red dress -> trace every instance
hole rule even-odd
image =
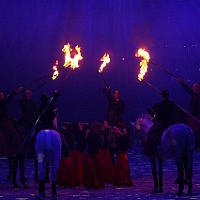
[[[76,132],[75,138],[76,144],[76,148],[73,152],[72,157],[73,155],[75,165],[76,173],[76,185],[79,186],[83,186],[83,174],[84,156],[84,152],[87,145],[85,137],[86,133],[86,131],[90,128],[86,125],[86,127],[85,125],[81,131],[78,129]]]
[[[99,164],[100,171],[100,175],[102,179],[105,183],[113,183],[114,169],[113,160],[112,162],[111,154],[109,149],[109,145],[108,138],[109,131],[107,128],[102,134],[104,138],[103,143],[101,147],[97,156]]]
[[[117,138],[116,142],[117,148],[116,159],[116,163],[114,176],[113,183],[114,186],[132,186],[134,185],[131,179],[130,174],[130,170],[128,158],[127,152],[128,146],[128,139],[127,135],[125,135]]]
[[[57,185],[71,188],[75,186],[76,186],[76,177],[74,176],[75,174],[75,166],[73,158],[71,155],[68,157],[67,158],[63,156],[61,158],[58,169],[57,174],[57,178],[56,183]]]
[[[97,156],[99,147],[101,146],[101,139],[100,135],[95,133],[91,127],[90,132],[87,138],[88,149],[85,155],[84,160],[84,168],[83,181],[84,187],[86,187],[88,189],[97,189],[104,188],[105,186],[104,182],[101,176],[100,169],[100,165]],[[94,129],[99,128],[100,131],[100,125],[97,124],[92,127],[96,128]]]
[[[76,186],[76,171],[74,159],[74,137],[73,126],[70,124],[64,124],[66,128],[67,129],[63,129],[62,132],[64,136],[68,146],[67,148],[65,144],[62,145],[63,156],[61,158],[58,169],[57,174],[57,178],[56,183],[57,185],[71,188]]]
[[[74,163],[75,171],[75,181],[77,186],[83,186],[83,171],[84,157],[84,153],[77,149],[74,149],[71,155],[73,159]]]

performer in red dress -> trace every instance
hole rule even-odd
[[[86,138],[88,148],[84,158],[84,168],[83,181],[84,187],[88,188],[86,189],[92,189],[90,188],[97,189],[104,188],[105,186],[104,182],[101,176],[100,170],[100,166],[98,160],[97,155],[99,151],[99,147],[102,145],[101,128],[100,124],[93,124],[89,130],[88,131],[85,138]]]
[[[75,144],[76,142],[75,148],[72,153],[72,156],[75,164],[76,174],[76,185],[79,186],[83,186],[83,172],[84,156],[84,152],[87,146],[87,143],[85,138],[87,130],[89,129],[91,125],[87,123],[83,124],[84,123],[78,123],[78,128],[75,132]]]
[[[117,154],[116,152],[116,163],[114,176],[113,183],[114,186],[132,186],[134,185],[131,179],[130,174],[130,169],[128,160],[127,149],[128,151],[129,138],[127,134],[125,128],[123,132],[123,133],[117,136],[116,140],[115,141]]]
[[[68,123],[63,123],[62,127],[61,128],[61,133],[62,133],[64,137],[66,142],[67,142],[67,147],[66,144],[64,144],[62,146],[62,152],[63,154],[60,161],[57,174],[57,178],[56,183],[57,185],[71,188],[76,186],[76,172],[74,160],[72,156],[74,148],[74,131],[73,124],[66,122]]]
[[[106,121],[102,121],[104,122],[101,122],[101,129],[103,137],[103,143],[101,147],[99,149],[99,153],[97,155],[98,160],[99,164],[100,172],[102,178],[105,183],[112,183],[113,181],[114,171],[114,167],[110,152],[109,147],[108,138],[109,132],[108,123]]]

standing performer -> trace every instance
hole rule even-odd
[[[74,159],[72,155],[74,150],[74,131],[74,126],[72,123],[66,122],[64,123],[63,123],[60,129],[60,131],[64,137],[67,144],[67,146],[63,144],[62,147],[62,155],[60,160],[58,169],[57,174],[57,178],[56,183],[57,185],[71,188],[76,186],[76,173]]]
[[[37,118],[38,114],[36,103],[34,101],[30,99],[31,91],[28,89],[24,89],[23,92],[22,97],[19,101],[19,105],[21,109],[22,113],[22,117],[18,120],[18,128],[21,135],[23,139],[24,139],[29,132],[33,126]],[[24,150],[19,154],[19,160],[18,158],[20,172],[20,176],[22,184],[27,186],[26,187],[28,188],[28,185],[26,184],[25,183],[24,168],[25,156],[28,146],[26,146],[22,149]],[[14,174],[18,172],[13,172]]]
[[[107,108],[107,122],[113,125],[117,125],[116,126],[120,123],[123,123],[123,117],[125,106],[125,105],[124,101],[120,99],[120,90],[118,89],[114,90],[114,94],[113,96],[110,90],[110,87],[108,87],[103,90],[103,93],[106,93],[106,96],[109,102],[109,104]]]
[[[20,120],[25,127],[26,131],[25,129],[26,134],[30,131],[34,124],[38,116],[38,109],[36,104],[35,101],[34,101],[30,99],[31,93],[32,92],[28,89],[24,89],[23,92],[22,98],[19,101],[19,103],[22,113],[23,116],[22,117]]]
[[[107,87],[103,89],[103,93],[106,93],[106,96],[108,100],[109,104],[107,107],[107,122],[111,125],[115,126],[121,129],[122,130],[125,128],[127,132],[127,134],[129,138],[129,148],[131,148],[133,144],[132,138],[129,127],[128,126],[124,121],[123,118],[124,111],[125,109],[125,105],[124,101],[120,98],[120,90],[115,88],[113,96],[111,93],[110,88],[111,87]],[[113,164],[115,164],[114,157],[114,149],[110,149],[111,156],[113,161]]]
[[[22,87],[20,87],[13,92],[13,93],[6,97],[4,97],[4,95],[1,91],[0,94],[0,128],[1,134],[0,143],[1,149],[0,154],[5,156],[11,156],[13,161],[12,171],[16,170],[14,169],[16,165],[13,165],[17,162],[19,153],[20,153],[20,149],[19,149],[21,142],[20,134],[18,133],[13,124],[8,116],[8,114],[6,106],[16,95],[16,94],[22,90]],[[12,173],[12,183],[13,183],[15,188],[19,187],[17,183],[16,182],[16,178]]]
[[[197,83],[199,82],[193,84],[193,89],[186,83],[181,79],[180,78],[178,79],[184,89],[192,96],[191,99],[189,106],[190,114],[191,114],[200,120],[200,83]],[[189,125],[194,132],[195,134],[196,149],[199,149],[200,147],[200,123],[196,120],[190,116],[189,117]]]
[[[101,135],[101,128],[100,124],[93,124],[89,130],[88,130],[86,135],[85,137],[88,147],[87,151],[85,155],[84,162],[84,167],[83,180],[84,188],[85,186],[88,190],[92,188],[95,189],[105,188],[105,184],[101,176],[100,168],[97,156],[99,151],[100,146],[102,145],[103,139]]]
[[[113,163],[109,149],[111,149],[111,147],[108,141],[109,133],[109,129],[108,124],[106,121],[102,121],[100,124],[101,126],[101,130],[103,138],[103,144],[100,146],[99,151],[97,155],[98,161],[99,163],[101,176],[104,182],[109,184],[113,183],[114,170],[114,166]]]
[[[113,180],[113,185],[116,186],[126,186],[126,187],[134,185],[131,179],[130,174],[130,169],[129,164],[127,151],[129,147],[129,138],[125,129],[124,130],[124,131],[118,134],[116,129],[115,131],[114,128],[112,131],[111,129],[111,136],[112,134],[116,135],[115,146],[116,144],[116,163],[114,175]],[[116,132],[114,133],[113,134],[113,130]]]
[[[76,146],[72,153],[72,157],[74,158],[75,167],[76,171],[76,185],[81,186],[83,186],[83,172],[84,156],[84,152],[87,146],[87,143],[85,138],[87,131],[88,130],[89,130],[91,125],[88,123],[83,124],[79,122],[78,124],[78,128],[75,133],[75,138]]]
[[[19,101],[19,103],[22,113],[23,116],[18,120],[18,131],[19,131],[22,138],[24,139],[31,129],[37,119],[38,113],[37,107],[35,102],[30,99],[31,91],[28,89],[24,89],[23,92],[22,97]],[[16,176],[18,164],[19,162],[20,176],[21,182],[24,186],[25,188],[29,188],[29,187],[25,182],[24,167],[25,157],[26,151],[28,146],[25,146],[18,156],[18,159],[15,160],[13,164],[14,168],[12,173],[13,173],[12,177],[14,178],[12,179],[16,179]],[[12,180],[15,182],[16,182],[16,180]]]

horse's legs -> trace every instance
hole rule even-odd
[[[176,165],[178,170],[178,176],[179,184],[179,188],[177,194],[178,195],[182,195],[182,192],[184,188],[184,177],[183,166],[182,159],[182,155],[178,154],[174,154],[175,162]]]
[[[52,170],[52,195],[55,200],[57,196],[56,189],[56,183],[57,173],[59,162],[59,160],[56,156],[56,159],[53,159]]]
[[[192,195],[192,182],[193,168],[193,151],[189,150],[187,152],[188,169],[188,190],[187,194],[190,195]]]
[[[12,183],[15,185],[12,187],[16,188],[19,188],[19,184],[18,186],[16,179],[18,164],[19,160],[19,156],[13,156],[12,158],[13,164],[12,168],[13,166],[12,173]]]
[[[186,151],[188,163],[188,172],[189,176],[188,183],[188,191],[187,193],[188,195],[192,195],[192,183],[193,167],[193,155],[195,140],[194,134],[193,134],[190,129],[188,132],[187,142],[187,146]]]
[[[49,162],[46,162],[46,168],[45,173],[46,171],[45,178],[45,182],[48,183],[50,182],[49,177]]]
[[[192,182],[193,168],[192,164],[193,162],[193,155],[190,155],[188,159],[188,164],[189,162],[188,169],[188,190],[187,194],[190,195],[192,195]]]
[[[13,162],[12,156],[10,156],[8,157],[9,171],[7,176],[7,180],[10,180],[12,176]]]
[[[35,169],[34,173],[35,179],[35,183],[38,183],[38,162],[37,157],[34,157],[34,171]]]
[[[19,162],[20,176],[21,182],[25,189],[26,188],[30,188],[26,183],[24,172],[25,171],[24,168],[25,157],[25,153],[21,153],[19,156]]]
[[[158,180],[156,166],[156,157],[155,156],[151,156],[150,158],[149,156],[149,159],[151,166],[152,173],[154,185],[154,190],[153,188],[152,192],[157,192],[158,186]]]
[[[163,190],[163,159],[159,158],[158,159],[158,170],[159,184],[159,191],[162,192]]]
[[[184,165],[185,179],[186,183],[189,178],[189,174],[188,163],[188,159],[186,154],[185,153],[182,155],[183,167]]]
[[[44,172],[44,161],[45,155],[43,153],[39,153],[37,157],[38,163],[38,169],[39,173],[38,174],[39,184],[39,188],[38,193],[39,191],[39,195],[38,199],[41,199],[46,196],[45,193],[45,187]]]

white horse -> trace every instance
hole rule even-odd
[[[52,181],[52,195],[55,200],[57,198],[56,189],[56,177],[59,163],[61,155],[61,137],[59,133],[57,131],[48,129],[46,130],[42,130],[38,133],[36,137],[35,150],[38,162],[38,169],[39,189],[39,195],[38,199],[42,199],[46,196],[45,193],[45,173],[44,169],[45,165],[45,161],[52,163],[52,175],[51,173]]]
[[[161,183],[158,184],[162,187],[162,159],[165,158],[169,158],[174,157],[174,160],[178,170],[179,188],[176,195],[181,195],[184,188],[184,179],[183,166],[184,158],[186,158],[188,163],[188,190],[187,194],[190,195],[192,194],[192,178],[193,158],[193,154],[195,143],[195,136],[193,132],[187,125],[183,124],[174,124],[164,131],[161,138],[160,145],[157,146],[157,150],[158,154],[156,157],[158,158],[159,166],[160,167],[158,175],[160,176],[159,179]],[[144,142],[146,135],[151,127],[153,126],[153,121],[152,123],[153,118],[148,114],[142,114],[136,121],[134,124],[135,131],[141,143]],[[152,171],[154,182],[154,186],[157,179],[156,169],[156,158],[149,158],[152,166]]]

